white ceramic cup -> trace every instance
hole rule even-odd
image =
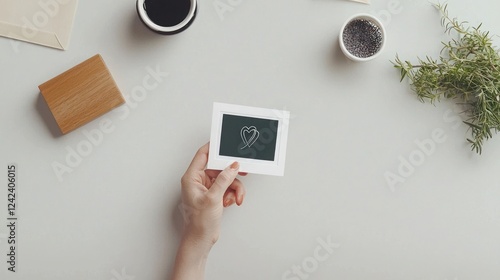
[[[367,61],[371,60],[377,57],[383,50],[385,46],[386,38],[386,32],[384,27],[380,20],[373,16],[369,14],[356,14],[348,19],[341,28],[339,38],[340,47],[343,53],[351,60],[360,62]],[[377,52],[371,56],[367,57],[359,57],[349,52],[345,45],[344,40],[344,32],[345,28],[348,24],[355,20],[365,20],[369,21],[374,24],[380,29],[382,37],[382,41],[380,46]]]
[[[146,0],[137,0],[136,4],[137,6],[137,12],[142,22],[150,29],[158,33],[166,35],[170,35],[178,33],[183,31],[189,27],[194,20],[196,16],[197,8],[197,0],[190,0],[191,4],[188,13],[183,20],[179,23],[173,26],[165,26],[159,25],[152,21],[148,15],[146,9],[145,4]]]

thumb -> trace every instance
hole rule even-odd
[[[238,174],[239,167],[239,163],[238,162],[234,162],[229,166],[227,167],[219,174],[210,188],[209,191],[217,196],[222,198],[224,194],[228,188],[233,182],[237,176]]]

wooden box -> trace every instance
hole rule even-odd
[[[104,114],[116,107],[125,103],[125,101],[101,56],[98,54],[54,78],[40,85],[39,88],[62,133],[66,134]]]

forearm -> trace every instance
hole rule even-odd
[[[177,253],[172,280],[200,280],[204,279],[205,269],[206,264],[209,252],[210,252],[212,245],[207,242],[202,241],[192,236],[188,235],[183,237],[179,246]]]

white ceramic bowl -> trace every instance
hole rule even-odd
[[[384,27],[380,20],[373,16],[369,14],[356,14],[348,19],[341,28],[339,38],[340,47],[343,53],[351,60],[360,62],[367,61],[371,60],[377,57],[383,50],[385,46],[386,38],[386,32]],[[382,40],[381,45],[378,51],[373,55],[369,57],[360,57],[356,56],[348,51],[345,45],[343,36],[345,28],[349,23],[355,20],[367,20],[379,27],[382,34]]]
[[[137,0],[136,4],[137,12],[141,20],[147,27],[156,32],[161,34],[168,35],[179,33],[189,27],[194,20],[196,16],[197,8],[197,0],[190,0],[191,4],[190,9],[187,15],[182,22],[174,26],[162,26],[155,23],[151,20],[147,14],[144,4],[146,0]]]

